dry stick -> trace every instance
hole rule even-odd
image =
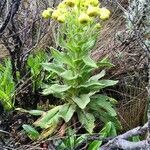
[[[128,138],[139,135],[142,135],[146,133],[148,127],[148,123],[147,123],[142,127],[140,126],[130,130],[127,132],[123,134],[119,135],[115,137],[111,137],[107,138],[101,137],[100,134],[93,135],[89,136],[73,150],[79,150],[81,146],[85,144],[90,141],[97,140],[105,142],[107,144],[105,144],[99,149],[102,150],[108,150],[114,148],[122,148],[127,146],[126,143],[128,143],[130,147],[133,147],[138,148],[139,144],[143,144],[144,143],[145,145],[145,141],[144,141],[140,143],[138,141],[137,145],[133,142],[131,142],[127,141]],[[142,147],[144,146],[142,145],[141,145]],[[127,149],[125,148],[124,148],[125,150]],[[130,144],[132,143],[133,145]],[[132,150],[134,150],[133,148]]]
[[[150,142],[149,144],[147,140],[145,140],[138,142],[133,142],[127,141],[127,139],[133,137],[133,136],[142,135],[145,133],[146,133],[146,132],[148,128],[148,123],[147,123],[142,127],[137,127],[128,131],[125,133],[116,137],[108,142],[109,143],[104,144],[100,149],[101,150],[108,150],[120,148],[126,150],[126,149],[135,150],[141,150],[142,148],[144,149],[150,147]]]

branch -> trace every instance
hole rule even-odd
[[[125,133],[118,136],[111,140],[107,143],[103,145],[100,149],[101,150],[108,150],[120,148],[124,150],[128,149],[133,150],[139,150],[143,148],[150,147],[150,142],[148,140],[144,140],[139,142],[133,142],[127,141],[129,137],[130,138],[134,136],[141,135],[145,134],[148,128],[148,123],[147,123],[142,127],[137,127],[128,131]]]
[[[118,139],[114,140],[111,144],[110,142],[109,145],[105,145],[100,148],[100,150],[108,150],[117,149],[119,148],[125,150],[139,150],[143,149],[147,150],[146,149],[148,150],[149,146],[150,148],[150,144],[147,140],[136,142],[132,142],[122,139]]]
[[[12,0],[12,4],[10,9],[3,24],[1,25],[0,30],[0,37],[3,33],[3,32],[7,27],[10,21],[10,19],[11,21],[17,12],[18,11],[21,0]]]

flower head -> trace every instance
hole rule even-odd
[[[96,29],[101,29],[101,27],[100,23],[97,23],[95,26]]]
[[[98,6],[99,2],[98,0],[88,0],[88,4],[92,5],[93,6]]]
[[[54,9],[49,8],[48,7],[46,11],[45,9],[42,13],[42,17],[46,19],[50,18],[52,14],[53,10]]]
[[[100,11],[100,19],[105,20],[109,18],[111,13],[110,12],[107,8],[101,8]]]
[[[65,0],[65,4],[70,7],[74,7],[76,3],[75,4],[75,0]]]
[[[62,13],[58,10],[54,10],[56,11],[53,11],[52,16],[53,19],[57,19],[61,14]]]
[[[63,2],[61,3],[56,7],[59,9],[66,9],[66,4]]]
[[[100,15],[100,11],[99,7],[97,7],[89,6],[87,12],[87,14],[91,17],[96,17],[96,16]]]
[[[60,15],[57,19],[60,23],[64,23],[65,21],[65,17],[66,19],[65,15]]]
[[[78,19],[81,24],[83,24],[87,23],[91,21],[91,18],[85,13],[81,13]]]

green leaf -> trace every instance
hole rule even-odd
[[[94,108],[92,109],[97,111],[95,113],[93,112],[97,117],[101,119],[101,122],[102,120],[105,124],[106,123],[110,121],[113,122],[117,130],[123,129],[122,128],[121,123],[119,121],[116,116],[112,116],[107,112],[99,108],[100,109],[96,108],[97,109]]]
[[[12,94],[13,95],[15,87],[15,86],[13,82],[10,82],[7,86],[7,88],[5,90],[7,95],[11,95]]]
[[[113,137],[117,135],[116,129],[113,122],[109,121],[109,123],[108,121],[100,132],[100,135],[105,138],[108,137]]]
[[[88,42],[84,43],[82,47],[82,51],[86,52],[87,51],[92,50],[92,49],[95,45],[96,41],[95,38],[93,39],[88,39]]]
[[[102,70],[100,73],[93,76],[89,79],[89,81],[94,80],[94,81],[98,81],[100,78],[104,77],[106,73],[105,70]]]
[[[65,104],[61,107],[63,108],[59,111],[59,116],[63,118],[67,124],[68,121],[69,122],[73,115],[76,109],[76,106],[72,104]]]
[[[82,109],[84,109],[90,101],[90,98],[88,94],[83,94],[81,95],[79,96],[81,97],[74,97],[72,98],[75,103]]]
[[[29,114],[36,116],[39,116],[44,114],[46,112],[39,110],[31,110],[30,109]]]
[[[92,133],[95,126],[94,124],[95,120],[95,116],[94,118],[93,114],[89,113],[88,112],[79,110],[78,112],[77,110],[78,118],[80,122],[89,133]]]
[[[77,87],[79,88],[83,88],[81,87],[85,88],[89,88],[92,87],[92,89],[95,85],[96,86],[100,88],[102,88],[106,85],[104,84],[103,84],[97,81],[89,80],[91,81],[88,81],[84,84]]]
[[[99,83],[104,85],[103,88],[110,86],[112,86],[118,83],[118,81],[110,80],[100,80]]]
[[[140,140],[140,136],[138,134],[137,136],[133,136],[132,139],[133,142],[139,142]]]
[[[69,89],[70,89],[71,86],[66,85],[52,84],[54,85],[50,86],[43,90],[42,94],[45,95],[53,94],[57,93],[61,93],[67,91]]]
[[[35,126],[39,126],[39,127],[47,129],[48,128],[58,123],[59,121],[59,117],[60,119],[59,114],[60,109],[62,109],[62,105],[59,106],[57,106],[45,113],[35,122],[34,123]]]
[[[10,98],[9,97],[6,93],[1,90],[0,91],[0,99],[2,99],[6,101],[9,101]]]
[[[86,135],[82,135],[80,136],[76,139],[75,144],[77,146],[81,143],[86,139]]]
[[[39,110],[28,110],[21,108],[16,108],[15,110],[25,113],[28,113],[35,116],[40,116],[44,114],[46,112]]]
[[[43,68],[48,71],[51,71],[59,75],[59,74],[64,72],[65,70],[62,66],[57,64],[51,63],[42,63]]]
[[[35,130],[32,126],[25,124],[22,126],[25,131],[28,135],[31,140],[36,140],[40,135],[37,130]]]
[[[87,150],[99,150],[102,143],[102,141],[94,140],[94,141],[90,143]]]
[[[110,68],[114,66],[112,63],[110,63],[109,59],[106,57],[104,58],[96,64],[100,67],[106,67]]]
[[[84,56],[83,59],[84,63],[88,66],[95,68],[99,68],[98,67],[96,63],[93,59],[91,59],[89,55],[88,56]]]
[[[91,101],[89,105],[90,105],[90,107],[94,108],[94,107],[98,109],[98,107],[101,108],[106,111],[112,116],[116,116],[117,115],[115,110],[112,106],[112,104],[107,100],[110,99],[106,96],[102,95],[95,95],[97,96],[93,96],[91,99]]]
[[[46,138],[51,135],[55,132],[57,127],[58,127],[58,124],[50,124],[52,125],[48,128],[42,130],[42,132],[41,132],[39,137],[38,140],[40,140],[40,141]]]
[[[73,76],[73,72],[70,70],[66,70],[66,71],[60,74],[60,76],[67,80],[72,80],[77,78],[79,76],[75,75],[77,76]]]
[[[62,52],[59,51],[53,48],[51,48],[52,54],[53,57],[58,61],[68,65],[72,67],[74,67],[73,61],[71,59],[66,53]]]

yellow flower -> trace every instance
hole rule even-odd
[[[97,23],[95,26],[96,29],[101,29],[101,27],[100,23]]]
[[[87,14],[91,17],[95,17],[99,15],[100,15],[100,9],[97,7],[89,6],[87,12]]]
[[[61,14],[62,13],[58,10],[54,10],[56,11],[53,11],[52,16],[53,19],[57,19]]]
[[[85,13],[81,13],[78,19],[81,24],[83,24],[87,23],[91,21],[91,18]]]
[[[97,5],[100,4],[98,0],[88,0],[88,4],[95,6],[99,6]]]
[[[100,19],[105,20],[109,18],[111,13],[110,12],[109,10],[105,8],[101,8],[100,11]]]
[[[75,0],[65,0],[66,5],[70,7],[74,7],[75,5]]]
[[[53,10],[54,9],[49,8],[48,9],[43,11],[42,13],[42,17],[46,19],[50,18],[52,14]]]
[[[57,7],[59,9],[66,9],[66,6],[64,2],[60,3]]]
[[[65,15],[60,15],[57,19],[60,23],[64,23],[65,21]]]

